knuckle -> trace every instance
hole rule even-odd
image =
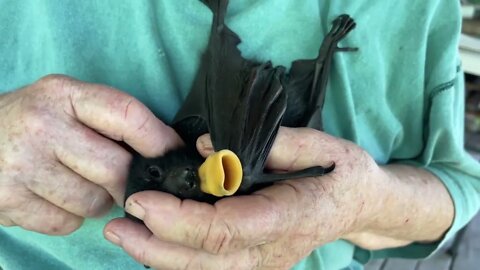
[[[17,177],[14,177],[13,180],[8,180],[7,179],[8,183],[2,181],[0,188],[0,211],[5,211],[5,213],[9,213],[13,211],[22,207],[32,196],[31,192],[27,191],[23,184],[16,181]],[[21,171],[21,169],[18,170]]]
[[[100,193],[93,196],[94,199],[90,201],[90,205],[88,207],[85,214],[86,217],[96,217],[101,215],[105,213],[106,210],[110,209],[113,204],[113,202],[112,198],[106,191],[102,189]]]
[[[49,74],[39,79],[35,84],[46,90],[52,90],[65,89],[66,84],[72,82],[73,80],[72,78],[64,75],[58,74]]]
[[[124,118],[128,123],[132,123],[132,127],[135,133],[140,133],[141,136],[145,136],[149,132],[150,126],[147,124],[151,121],[152,115],[148,109],[138,100],[132,97],[132,98],[128,99],[125,105],[124,110]]]
[[[236,231],[234,227],[230,225],[226,222],[218,222],[212,224],[208,230],[206,236],[202,245],[202,248],[211,253],[216,255],[225,253],[231,250],[233,240],[236,234]]]
[[[75,216],[65,211],[61,210],[61,212],[55,215],[50,219],[52,220],[49,224],[47,228],[51,234],[60,235],[64,235],[69,234],[78,229],[82,224],[84,220],[83,218]]]
[[[33,84],[30,88],[30,90],[34,90],[30,93],[33,94],[34,99],[31,101],[38,103],[38,102],[45,103],[49,106],[45,107],[52,107],[56,105],[58,98],[66,98],[67,96],[71,96],[81,91],[76,91],[82,88],[83,83],[72,78],[64,75],[56,74],[52,74],[41,78]]]
[[[133,252],[132,257],[137,261],[145,265],[149,266],[151,265],[149,260],[148,257],[147,252],[148,252],[145,248],[141,248]]]
[[[55,213],[52,215],[48,215],[43,216],[41,220],[35,218],[31,218],[25,217],[25,221],[21,225],[24,229],[39,232],[50,235],[67,235],[73,232],[79,228],[83,222],[83,218],[77,217],[67,213],[68,212],[62,213]]]
[[[147,247],[149,247],[148,243],[153,240],[153,234],[150,238],[146,239],[146,240],[145,244],[139,245],[138,245],[133,249],[128,248],[128,252],[133,258],[133,259],[142,264],[146,266],[152,267],[155,263],[156,265],[156,261],[155,257],[159,254],[155,254],[151,251],[153,250]]]
[[[66,235],[70,234],[80,228],[83,222],[83,218],[69,218],[67,219],[65,218],[60,220],[60,221],[49,226],[49,234],[56,235]]]
[[[66,235],[71,233],[80,227],[83,222],[83,218],[74,215],[60,208],[55,207],[48,202],[36,198],[32,195],[29,196],[32,198],[25,197],[22,203],[21,201],[14,210],[10,211],[14,216],[12,220],[25,229],[51,235]]]

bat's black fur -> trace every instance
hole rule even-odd
[[[209,43],[190,93],[174,120],[172,126],[186,143],[186,148],[173,151],[159,158],[147,159],[137,155],[133,158],[125,198],[134,193],[145,190],[158,190],[173,194],[183,199],[187,198],[214,203],[218,198],[204,193],[200,190],[197,169],[204,160],[196,151],[196,140],[201,134],[210,133],[215,150],[228,149],[236,153],[242,163],[244,176],[238,194],[246,194],[274,181],[323,175],[335,169],[333,164],[330,168],[316,167],[285,174],[276,174],[265,172],[265,162],[280,126],[299,127],[306,126],[322,130],[320,113],[323,105],[328,78],[334,52],[355,50],[350,48],[340,48],[336,45],[355,27],[355,22],[347,15],[342,15],[335,19],[331,30],[322,41],[317,59],[294,61],[288,74],[283,66],[273,66],[270,62],[260,63],[242,58],[237,46],[240,42],[240,38],[223,23],[228,2],[227,0],[202,0],[212,11],[214,15]]]

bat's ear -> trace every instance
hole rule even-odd
[[[243,175],[242,164],[236,154],[229,150],[222,150],[208,156],[204,163],[200,167],[198,171],[200,180],[200,187],[203,192],[219,197],[232,195],[239,189]]]

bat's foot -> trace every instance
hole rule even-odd
[[[333,26],[329,34],[331,35],[333,39],[337,41],[337,42],[344,38],[348,33],[356,27],[356,23],[355,22],[349,15],[343,14],[336,18],[333,22]]]

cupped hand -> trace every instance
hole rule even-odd
[[[145,156],[153,156],[161,154],[167,149],[179,144],[180,140],[174,131],[159,120],[143,105],[131,96],[106,86],[86,83],[62,75],[50,75],[26,87],[0,96],[0,226],[20,226],[26,229],[48,234],[68,234],[80,226],[84,217],[98,216],[108,211],[114,201],[122,205],[128,167],[131,157],[130,153],[120,146],[116,141],[123,141]]]
[[[104,232],[107,239],[120,246],[139,262],[159,269],[288,269],[316,248],[320,246],[364,227],[366,220],[365,216],[375,212],[374,198],[368,195],[375,189],[375,182],[380,169],[367,153],[354,144],[308,128],[293,129],[281,128],[268,159],[268,168],[278,171],[292,171],[319,165],[325,166],[330,165],[332,161],[336,163],[336,168],[332,173],[322,177],[283,181],[247,196],[241,196],[222,199],[214,205],[187,200],[182,201],[171,195],[154,191],[140,192],[129,197],[126,203],[126,211],[142,220],[145,226],[123,218],[114,220],[107,225]],[[213,149],[207,135],[198,140],[199,151],[205,156]]]

